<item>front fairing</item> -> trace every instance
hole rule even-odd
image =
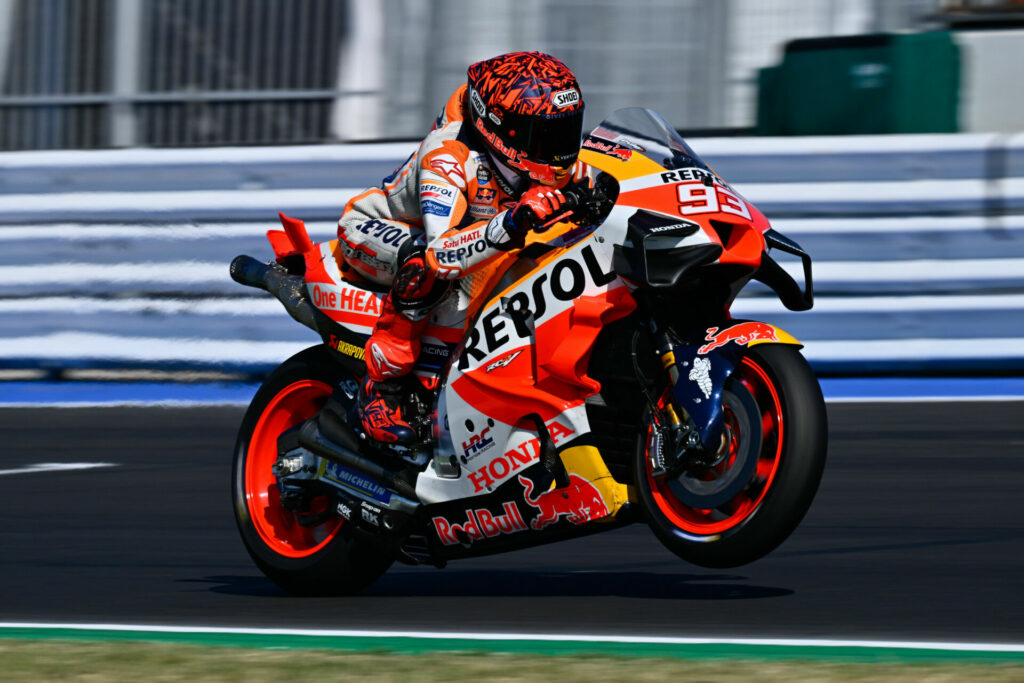
[[[648,109],[632,108],[617,111],[596,127],[584,142],[580,158],[600,172],[614,178],[618,191],[613,212],[601,231],[616,243],[616,271],[634,286],[649,293],[655,315],[676,332],[672,348],[679,378],[672,388],[673,402],[685,410],[706,449],[717,449],[723,421],[721,398],[727,381],[749,346],[758,343],[800,344],[791,335],[766,323],[732,320],[727,312],[735,296],[751,277],[770,285],[790,310],[805,310],[812,305],[810,258],[796,244],[775,232],[764,215],[713,170],[660,115]],[[767,253],[771,247],[803,258],[806,286],[803,290]]]

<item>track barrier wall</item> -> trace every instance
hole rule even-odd
[[[305,220],[315,240],[332,239],[342,206],[354,194],[376,184],[411,152],[414,143],[248,148],[23,152],[0,153],[0,371],[68,378],[92,369],[209,371],[260,375],[295,351],[318,341],[313,333],[292,322],[276,300],[230,281],[227,264],[239,252],[270,260],[272,255],[263,233],[275,227],[277,210]],[[717,171],[767,215],[776,229],[799,242],[814,257],[815,308],[805,313],[790,313],[765,289],[753,283],[732,309],[734,317],[770,320],[800,339],[813,366],[822,375],[951,374],[1024,374],[1024,133],[780,138],[696,138],[690,143]],[[798,262],[778,255],[785,266],[800,274]]]

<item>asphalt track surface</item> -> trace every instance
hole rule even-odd
[[[1024,485],[1024,402],[970,403],[830,404],[830,458],[818,497],[802,526],[781,548],[765,559],[733,571],[706,570],[684,563],[663,549],[645,526],[638,525],[561,544],[453,563],[445,570],[397,565],[360,597],[289,598],[263,577],[250,561],[236,533],[229,498],[230,453],[241,407],[167,408],[0,409],[0,471],[43,462],[108,462],[118,466],[74,471],[9,473],[0,477],[0,621],[156,624],[295,628],[613,634],[671,636],[853,638],[1024,643],[1024,521],[1020,520]]]

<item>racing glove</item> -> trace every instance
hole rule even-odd
[[[506,212],[504,220],[504,227],[510,236],[523,236],[532,229],[542,227],[558,218],[565,211],[561,210],[567,199],[560,190],[555,190],[542,186],[535,186],[524,193],[516,205]]]

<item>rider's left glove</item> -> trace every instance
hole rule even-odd
[[[555,190],[542,186],[536,186],[527,191],[513,208],[507,211],[504,220],[504,226],[509,235],[524,235],[532,229],[544,226],[562,213],[562,208],[567,200],[560,190]]]

